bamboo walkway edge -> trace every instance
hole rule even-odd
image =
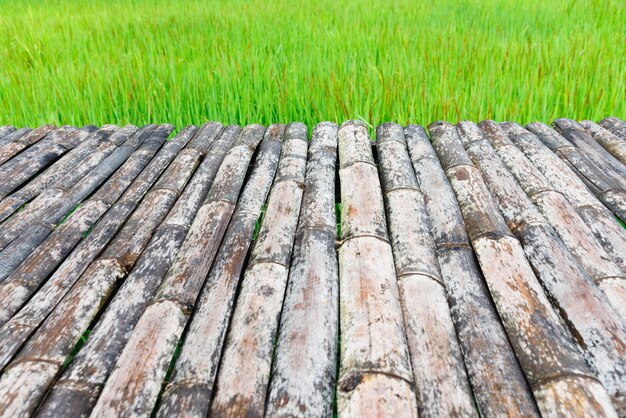
[[[0,417],[340,416],[459,417],[626,417],[626,122],[612,116],[596,122],[560,118],[551,123],[435,122],[427,126],[385,123],[372,130],[362,121],[325,122],[309,127],[301,123],[237,126],[212,122],[175,131],[174,125],[0,127]]]

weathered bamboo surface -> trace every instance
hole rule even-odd
[[[565,119],[526,125],[488,121],[405,126],[389,123],[372,128],[361,122],[273,125],[225,126],[216,122],[184,127],[168,141],[173,125],[0,127],[0,417],[299,416],[514,416],[626,416],[626,226],[626,122],[613,116],[596,122]]]

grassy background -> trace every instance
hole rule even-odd
[[[179,126],[211,119],[231,123],[303,121],[310,125],[322,120],[362,119],[373,125],[386,121],[429,123],[437,119],[513,119],[520,122],[551,119],[560,116],[597,119],[610,115],[626,117],[626,1],[581,1],[549,0],[538,2],[510,0],[486,1],[398,1],[384,5],[377,0],[296,2],[292,1],[188,1],[108,0],[104,1],[0,0],[0,124],[35,125],[52,122],[60,124],[173,122]]]

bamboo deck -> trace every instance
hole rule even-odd
[[[598,123],[558,119],[551,125],[484,122],[434,123],[427,128],[386,123],[375,129],[375,143],[363,122],[321,123],[310,129],[303,124],[226,126],[214,122],[185,128],[168,140],[174,129],[172,125],[15,128],[0,126],[0,417],[262,416],[402,416],[626,417],[626,230],[618,219],[626,221],[626,122],[610,117]]]

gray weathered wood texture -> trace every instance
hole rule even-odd
[[[616,417],[626,415],[626,310],[626,229],[617,217],[626,214],[623,120],[608,118],[598,123],[557,118],[554,127],[535,122],[526,129],[514,123],[432,123],[432,142],[422,126],[384,123],[373,133],[364,122],[321,123],[313,128],[310,142],[305,124],[228,126],[215,122],[185,128],[167,142],[172,125],[78,127],[0,128],[0,417],[295,416],[485,416],[489,417],[588,416]]]
[[[112,148],[115,145],[107,141],[107,138],[117,131],[117,127],[111,125],[107,125],[93,133],[85,141],[62,157],[36,177],[18,190],[5,197],[0,194],[0,221],[4,220],[12,214],[23,205],[38,195],[61,178],[69,171],[79,164],[82,160],[88,157],[98,147]],[[121,129],[133,133],[137,128],[129,126]]]
[[[42,169],[70,150],[82,143],[91,133],[85,130],[68,127],[64,127],[50,132],[44,140],[26,150],[0,167],[0,196],[6,196],[37,173]]]
[[[0,145],[4,144],[5,142],[5,137],[14,132],[17,130],[14,126],[8,125],[2,125],[4,126],[0,126]]]
[[[416,125],[411,125],[404,128],[405,136],[420,189],[423,194],[442,275],[446,288],[452,316],[478,407],[481,413],[487,416],[499,416],[506,415],[520,417],[539,416],[532,394],[516,358],[489,293],[466,232],[461,212],[452,189],[423,127]]]
[[[576,416],[617,416],[607,392],[588,367],[567,330],[555,312],[534,273],[518,240],[513,237],[478,169],[473,165],[464,149],[454,126],[440,121],[429,126],[434,147],[440,159],[461,208],[468,234],[504,326],[536,399],[539,409],[543,416],[560,416],[564,414]],[[539,350],[543,355],[536,355]]]
[[[289,271],[292,250],[303,193],[307,150],[307,127],[302,124],[291,124],[286,127],[281,156],[260,229],[241,283],[224,346],[210,413],[214,416],[263,416],[270,374],[274,343]],[[246,368],[239,368],[237,364],[248,364]]]
[[[519,125],[512,123],[504,123],[500,125],[512,141],[528,158],[532,163],[549,181],[551,186],[567,198],[579,215],[593,232],[594,236],[612,258],[620,267],[622,271],[626,273],[626,230],[619,225],[612,212],[597,199],[570,167],[548,148],[533,134]]]
[[[499,208],[509,228],[521,243],[527,258],[555,307],[555,311],[560,314],[585,355],[585,360],[613,398],[614,406],[622,413],[626,413],[626,395],[621,388],[626,387],[626,332],[623,326],[623,319],[610,305],[609,301],[593,282],[592,278],[577,261],[558,237],[555,229],[542,215],[510,172],[481,129],[472,122],[461,122],[456,127],[470,158],[479,169]],[[573,215],[566,212],[567,206],[557,199],[550,201],[551,197],[561,198],[561,194],[553,194],[535,182],[534,191],[544,191],[533,195],[535,201],[551,222],[559,224],[571,220]],[[533,172],[523,171],[524,155],[513,156],[518,178],[527,180]],[[492,124],[491,140],[505,142],[509,140],[496,124]],[[590,247],[588,257],[592,259],[595,248]],[[619,277],[608,276],[601,279],[621,280]],[[576,242],[583,246],[585,242],[578,236]],[[503,155],[503,146],[497,146]],[[566,242],[573,237],[566,236]],[[486,129],[490,124],[482,124]]]
[[[324,417],[332,415],[332,404],[335,387],[337,361],[338,315],[339,308],[338,293],[339,288],[338,267],[335,245],[337,239],[335,209],[335,181],[337,150],[337,124],[322,122],[313,128],[309,150],[302,207],[295,238],[294,248],[281,319],[265,415],[285,417],[303,415],[314,417]]]
[[[379,126],[376,132],[379,169],[385,202],[390,240],[392,245],[401,303],[417,394],[419,415],[423,417],[452,416],[478,417],[450,312],[436,254],[435,242],[430,233],[430,224],[424,203],[424,198],[418,186],[406,145],[403,129],[400,125],[388,123]]]
[[[70,197],[69,202],[64,202],[63,206],[59,205],[59,211],[53,206],[39,219],[23,230],[4,250],[0,251],[0,280],[4,280],[10,273],[14,269],[28,257],[33,255],[33,251],[54,231],[59,221],[65,220],[71,222],[72,226],[63,228],[66,234],[68,229],[72,230],[73,239],[68,234],[65,238],[58,237],[48,240],[42,248],[44,252],[54,251],[58,260],[63,259],[73,246],[103,213],[119,198],[134,179],[150,161],[174,127],[165,125],[157,128],[123,162],[115,172],[112,168],[109,172],[103,173],[104,182],[90,199],[82,204],[80,216],[67,219],[67,215],[72,214],[72,204],[76,205],[80,200],[98,186],[96,182],[78,193],[69,192]],[[61,247],[57,246],[60,241]]]
[[[613,117],[607,117],[599,122],[599,125],[603,127],[611,132],[626,142],[626,121]]]
[[[196,303],[196,309],[185,337],[185,341],[175,365],[172,375],[162,396],[158,411],[158,416],[182,415],[204,417],[208,413],[223,344],[231,317],[237,288],[255,226],[275,175],[281,151],[285,125],[271,125],[267,130],[261,143],[252,170],[243,190],[206,281]]]
[[[41,323],[61,299],[76,282],[90,264],[110,242],[160,175],[163,170],[154,170],[149,166],[133,183],[118,202],[114,205],[96,225],[89,235],[83,240],[43,286],[39,292],[0,330],[0,335],[4,336],[5,344],[0,345],[0,365],[5,365],[29,336]],[[218,140],[211,155],[205,159],[201,166],[214,166],[214,171],[208,170],[214,175],[225,152],[221,150],[222,146],[229,146],[239,131],[235,128],[226,131]],[[185,180],[175,180],[190,175],[189,171],[181,171],[179,165],[186,166],[183,160],[183,164],[173,166],[164,173],[164,177],[174,178],[174,184],[184,184]],[[161,199],[169,200],[168,195],[173,192],[160,192],[155,187],[150,193],[162,195]],[[221,128],[220,124],[212,127],[210,136],[216,136]],[[154,200],[150,198],[146,208],[138,211],[140,213],[149,211]],[[130,222],[136,225],[142,223],[140,220]],[[210,182],[210,178],[203,177],[203,181]],[[168,184],[161,184],[167,188]],[[132,228],[129,234],[133,233]]]
[[[614,309],[621,315],[622,319],[626,319],[626,275],[612,259],[601,244],[597,241],[583,219],[576,212],[565,196],[552,188],[547,179],[539,172],[519,149],[515,147],[505,133],[495,122],[485,121],[480,125],[487,133],[486,137],[494,147],[499,156],[529,197],[536,205],[561,239],[564,245],[573,255],[600,289],[604,291]]]
[[[265,128],[259,125],[249,125],[242,131],[240,136],[224,158],[216,177],[175,259],[158,289],[156,295],[137,322],[90,416],[149,416],[156,402],[168,365],[189,318],[193,306],[201,289],[232,214],[244,179],[248,164],[256,147],[262,138]],[[132,384],[138,381],[143,385]]]
[[[58,222],[66,215],[85,197],[95,190],[111,173],[115,171],[136,148],[149,136],[156,127],[154,124],[141,129],[129,137],[126,132],[121,130],[108,137],[109,147],[90,154],[88,159],[81,161],[80,167],[75,167],[60,179],[29,203],[27,207],[0,225],[0,250],[4,249],[28,227],[36,221],[45,221],[50,224]],[[117,145],[118,140],[125,140],[122,144]],[[37,231],[31,231],[29,235],[34,235]]]
[[[3,144],[0,144],[0,165],[2,165],[11,158],[18,154],[19,152],[43,139],[51,131],[56,127],[53,125],[44,125],[40,127],[22,135]]]
[[[532,132],[552,151],[568,164],[585,184],[596,196],[600,200],[617,216],[622,220],[626,219],[626,191],[624,191],[624,182],[617,179],[617,174],[606,171],[599,167],[583,152],[560,135],[554,130],[548,126],[542,123],[531,123],[525,127]]]
[[[338,133],[342,211],[342,220],[341,244],[338,250],[340,273],[340,322],[341,348],[340,367],[337,394],[337,408],[340,416],[417,416],[416,396],[391,246],[388,237],[382,192],[367,130],[363,123],[355,121],[348,121],[342,125]]]
[[[592,138],[614,157],[624,165],[626,165],[626,140],[620,138],[612,132],[593,122],[593,121],[586,120],[579,123],[592,137]]]
[[[554,120],[553,124],[556,130],[569,141],[575,145],[599,167],[618,182],[626,183],[626,167],[592,138],[591,134],[586,131],[582,125],[571,119],[562,118]]]

